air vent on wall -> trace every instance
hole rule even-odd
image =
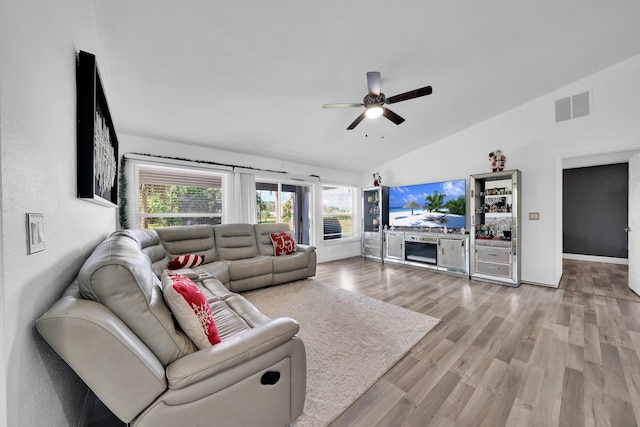
[[[555,108],[556,122],[568,120],[575,118],[586,116],[590,114],[590,93],[588,91],[568,97],[560,99],[555,101]]]
[[[556,111],[556,122],[567,120],[571,120],[571,96],[566,98],[560,99],[555,101]]]

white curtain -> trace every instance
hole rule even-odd
[[[235,189],[234,194],[235,204],[234,215],[236,223],[254,224],[257,222],[256,197],[256,191],[255,178],[254,174],[242,172],[234,172],[234,185]]]

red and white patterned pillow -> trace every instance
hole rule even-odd
[[[166,302],[182,329],[195,344],[200,349],[204,349],[216,344],[221,341],[211,310],[210,306],[205,296],[195,283],[190,279],[185,276],[166,270],[162,277],[163,287],[163,293]]]
[[[275,256],[280,256],[292,254],[296,252],[296,243],[291,234],[292,233],[288,231],[286,232],[270,233],[270,238],[273,244],[274,248],[274,252]]]
[[[185,268],[194,268],[199,266],[204,263],[204,255],[201,256],[196,254],[189,254],[185,255],[176,257],[170,261],[168,265],[169,269],[174,270]]]

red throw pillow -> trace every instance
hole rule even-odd
[[[221,341],[209,304],[205,296],[195,283],[190,279],[185,276],[168,271],[163,275],[163,291],[166,302],[182,329],[196,345],[200,349],[205,349]]]
[[[277,233],[271,233],[270,236],[272,243],[273,243],[275,256],[279,256],[292,254],[296,252],[296,244],[290,232],[279,232]]]
[[[204,255],[202,256],[194,254],[185,255],[176,257],[170,261],[168,265],[169,269],[175,270],[185,268],[194,268],[199,266],[204,263]]]

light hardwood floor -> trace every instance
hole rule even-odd
[[[365,394],[332,423],[332,427],[353,426],[417,426],[540,426],[608,426],[613,427],[636,426],[640,416],[640,298],[628,289],[627,267],[611,264],[565,261],[559,290],[529,285],[512,288],[464,279],[414,268],[372,262],[358,257],[318,265],[316,279],[439,318],[442,322],[424,338]],[[98,409],[90,427],[123,426],[107,411]]]
[[[640,298],[627,288],[628,267],[612,264],[565,261],[559,289],[524,284],[515,288],[468,280],[415,268],[371,262],[357,257],[318,265],[316,279],[442,319],[441,323],[428,334],[367,392],[332,423],[332,427],[349,426],[544,426],[637,426],[640,416]]]

